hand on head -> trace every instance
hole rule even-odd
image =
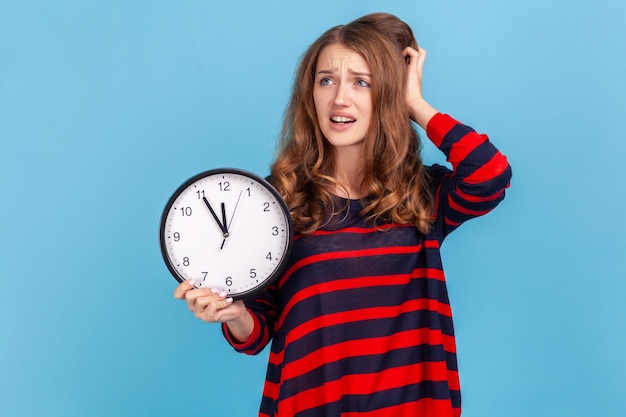
[[[407,83],[406,100],[409,107],[411,119],[420,125],[425,130],[428,122],[437,112],[434,108],[427,103],[423,96],[422,84],[423,76],[423,68],[427,53],[423,48],[415,49],[411,47],[406,47],[403,52],[403,57],[408,60],[407,67]]]

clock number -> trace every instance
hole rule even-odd
[[[198,199],[203,199],[201,198],[205,197],[205,193],[204,190],[199,190],[195,192],[198,194]]]
[[[266,259],[267,259],[271,261],[273,259],[272,256],[271,251],[267,253]]]
[[[253,269],[250,269],[250,278],[256,278],[257,275],[256,272],[255,268],[251,268]]]
[[[277,226],[273,226],[275,227],[272,227],[272,234],[273,236],[277,236],[279,234],[279,230]]]
[[[232,279],[231,277],[227,277],[225,281],[225,282],[227,286],[232,286]]]
[[[264,206],[264,210],[262,211],[266,212],[269,212],[270,210],[269,211],[270,203],[268,202],[266,202],[262,205]]]
[[[220,188],[220,191],[230,191],[230,183],[226,181],[222,182],[219,182],[218,184]]]
[[[180,209],[183,217],[187,216],[191,216],[192,212],[192,208],[190,207],[181,207]]]
[[[188,257],[184,257],[183,260],[183,264],[184,266],[188,266],[190,265],[190,261]]]
[[[204,274],[203,277],[203,281],[205,281],[208,274],[209,273],[204,271],[200,273]]]
[[[251,195],[251,190],[249,187],[246,189],[248,193],[249,198]]]
[[[174,232],[173,234],[173,238],[175,242],[181,241],[180,240],[180,233],[178,232]]]

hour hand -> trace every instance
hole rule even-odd
[[[206,197],[203,197],[203,200],[211,213],[218,226],[223,233],[225,238],[228,236],[228,231],[225,225],[220,220]]]
[[[224,225],[225,233],[229,234],[228,233],[228,226],[226,218],[226,214],[225,205],[223,201],[221,204],[222,222],[223,227]]]

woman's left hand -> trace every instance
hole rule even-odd
[[[422,88],[423,67],[426,57],[426,50],[420,48],[417,50],[411,47],[407,47],[403,52],[405,60],[408,56],[407,71],[407,84],[406,99],[410,114],[411,119],[420,125],[424,130],[430,120],[438,111],[431,106],[423,97]]]

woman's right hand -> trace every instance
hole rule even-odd
[[[226,323],[232,335],[241,342],[246,342],[252,332],[254,325],[252,317],[246,308],[242,300],[235,301],[226,294],[217,289],[202,288],[194,289],[194,282],[183,281],[174,291],[174,297],[178,299],[185,300],[190,311],[194,313],[195,317],[209,323]]]

